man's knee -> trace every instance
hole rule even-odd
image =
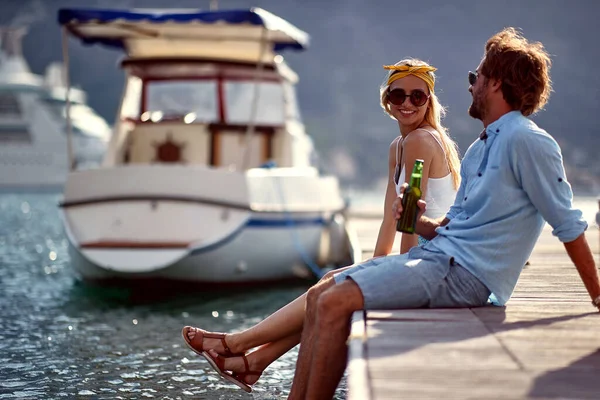
[[[354,311],[362,309],[364,305],[363,297],[359,287],[352,280],[348,280],[340,284],[330,288],[321,293],[318,297],[316,306],[318,318],[322,321],[327,322],[335,320],[339,318],[345,318],[352,314]]]

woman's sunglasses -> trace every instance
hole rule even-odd
[[[475,85],[476,82],[478,77],[478,73],[476,72],[469,71],[468,74],[468,79],[469,83],[471,86]]]
[[[409,99],[410,97],[410,101],[414,106],[419,107],[423,106],[426,103],[430,96],[420,89],[414,90],[408,95],[404,89],[395,89],[388,92],[388,101],[393,104],[398,106],[403,104],[408,96]]]

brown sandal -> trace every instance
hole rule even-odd
[[[208,349],[203,349],[203,342],[204,338],[215,339],[220,339],[224,349],[223,355],[227,357],[240,356],[244,354],[236,354],[232,353],[227,344],[225,339],[227,334],[219,333],[210,333],[203,330],[202,329],[189,326],[185,326],[182,330],[182,335],[184,339],[189,348],[195,352],[200,355]],[[195,329],[196,334],[192,340],[189,340],[188,333],[191,329]]]
[[[214,370],[222,377],[228,381],[233,383],[247,392],[252,393],[252,386],[246,383],[245,380],[246,376],[251,375],[256,375],[260,377],[263,371],[251,371],[249,368],[249,364],[245,355],[238,355],[244,360],[245,368],[245,373],[234,373],[225,370],[224,363],[225,362],[222,356],[213,357],[209,352],[205,351],[202,354],[206,359]]]
[[[245,372],[243,373],[233,373],[233,376],[240,380],[245,384],[249,386],[252,386],[248,384],[247,384],[245,380],[246,377],[250,375],[255,375],[259,377],[259,379],[263,371],[254,371],[250,370],[249,364],[246,355],[241,355],[245,365]]]

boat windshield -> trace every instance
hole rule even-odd
[[[236,124],[249,124],[253,118],[251,113],[256,112],[254,122],[259,125],[282,125],[284,122],[284,98],[282,85],[278,82],[261,81],[256,83],[252,81],[226,81],[224,86],[225,106],[225,115],[227,123]],[[258,99],[255,112],[252,108],[252,102],[256,95]]]
[[[158,122],[162,120],[171,120],[182,119],[187,123],[222,123],[236,125],[244,125],[253,122],[258,125],[282,125],[285,119],[284,112],[284,96],[282,84],[276,81],[261,81],[255,82],[250,78],[246,79],[225,79],[220,82],[216,79],[186,80],[151,80],[146,82],[145,110],[140,118],[144,121]],[[256,109],[253,111],[252,102],[256,95],[258,99]],[[222,84],[222,90],[219,90],[219,84]],[[224,97],[219,100],[219,93]],[[254,111],[255,117],[251,118]]]
[[[146,86],[146,118],[142,114],[142,119],[149,118],[155,123],[162,119],[169,119],[184,118],[189,115],[193,117],[195,122],[218,122],[217,83],[215,80],[180,81],[167,80],[163,81],[150,81]]]

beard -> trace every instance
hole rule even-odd
[[[482,117],[481,112],[477,105],[476,106],[475,101],[473,98],[473,101],[469,108],[468,109],[468,113],[472,118],[482,120]]]
[[[473,99],[471,104],[468,110],[468,113],[472,118],[482,120],[485,114],[485,108],[483,99],[478,95],[473,95]]]
[[[467,111],[472,118],[482,120],[486,115],[486,103],[485,94],[487,87],[487,80],[484,80],[483,85],[475,93],[471,90],[472,98],[472,103]]]

